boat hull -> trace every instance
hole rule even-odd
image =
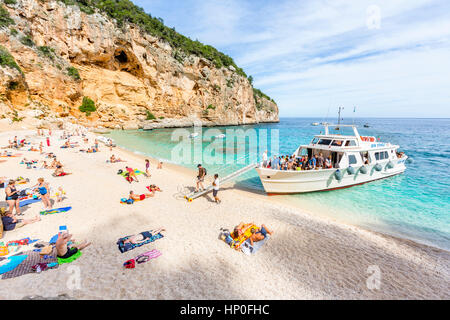
[[[381,170],[377,171],[374,165],[366,165],[367,171],[365,174],[361,172],[361,167],[354,167],[355,173],[351,174],[345,169],[339,169],[342,176],[339,181],[336,177],[336,173],[337,169],[328,169],[297,171],[276,170],[258,167],[256,170],[267,194],[286,194],[301,193],[332,190],[350,187],[397,175],[402,173],[406,170],[405,159],[399,159],[392,163],[395,165],[390,169],[387,162],[378,162],[381,166]]]

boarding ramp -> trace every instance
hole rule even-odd
[[[236,178],[241,175],[252,170],[252,169],[256,168],[260,165],[256,163],[255,163],[248,165],[235,171],[221,179],[219,179],[219,183],[221,184],[230,181],[235,178]],[[212,185],[201,191],[195,192],[195,191],[185,195],[184,198],[190,202],[199,197],[204,195],[213,190],[213,186]]]

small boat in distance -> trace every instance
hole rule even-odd
[[[198,132],[194,132],[190,134],[189,135],[188,137],[192,139],[198,136],[200,134]]]
[[[313,126],[317,126],[320,124],[318,122],[314,122],[310,124]]]
[[[364,124],[365,129],[366,128],[369,128],[370,127],[369,124],[365,123],[367,124]]]
[[[361,184],[393,176],[404,172],[406,168],[405,163],[408,158],[403,152],[397,152],[399,146],[381,142],[374,137],[360,136],[356,126],[338,124],[341,130],[348,128],[353,129],[353,135],[329,134],[329,126],[335,127],[336,125],[325,125],[325,134],[316,135],[308,145],[301,145],[292,155],[294,161],[300,162],[303,157],[310,159],[316,157],[315,164],[322,162],[323,166],[299,166],[295,169],[283,170],[265,167],[261,164],[256,170],[267,194],[288,194],[339,189]],[[320,155],[324,158],[319,159]]]

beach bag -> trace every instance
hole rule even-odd
[[[133,199],[129,199],[125,202],[128,204],[133,204],[134,202],[134,200]]]
[[[9,254],[9,251],[7,246],[0,246],[0,256],[4,256]]]

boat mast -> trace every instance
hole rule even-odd
[[[341,111],[344,110],[344,107],[339,107],[338,116],[338,124],[335,130],[339,130],[339,128],[341,117]]]

